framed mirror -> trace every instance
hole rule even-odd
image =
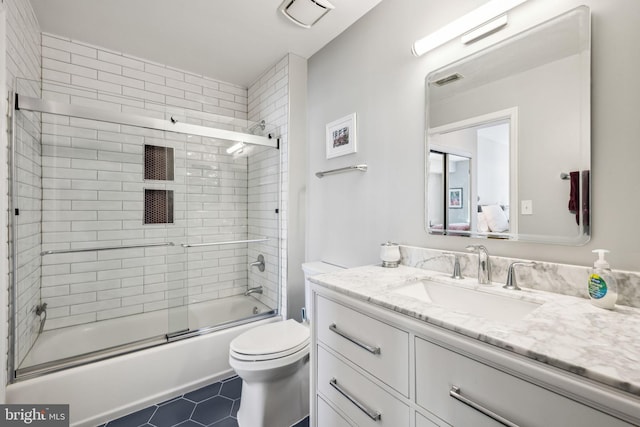
[[[426,227],[430,234],[455,235],[574,245],[585,244],[590,238],[590,107],[590,12],[588,7],[581,6],[476,53],[432,72],[426,77],[427,132],[426,191]]]

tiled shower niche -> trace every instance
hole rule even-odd
[[[173,210],[174,206],[173,190],[144,189],[144,224],[173,224],[174,220]]]
[[[144,144],[144,180],[169,181],[174,181],[174,149],[170,147]],[[172,190],[154,189],[144,189],[144,224],[173,224],[174,218],[173,212],[174,208],[174,195]]]
[[[174,149],[170,147],[166,147],[153,145],[144,145],[144,180],[163,180],[174,181]]]

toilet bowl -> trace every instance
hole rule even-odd
[[[239,427],[289,427],[309,415],[309,369],[310,333],[308,325],[289,320],[259,326],[240,335],[231,342],[229,353],[229,364],[242,380],[242,391],[240,407],[237,416]],[[339,267],[319,262],[303,264],[305,275],[305,293],[309,294],[307,277],[317,274],[339,270]]]

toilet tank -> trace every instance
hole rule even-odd
[[[319,261],[303,263],[302,266],[304,272],[305,284],[305,305],[303,317],[304,322],[312,318],[311,314],[312,306],[310,286],[309,277],[320,274],[329,273],[342,270],[345,268]]]

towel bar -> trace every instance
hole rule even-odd
[[[358,170],[359,171],[366,172],[368,168],[369,167],[365,164],[362,164],[358,165],[354,165],[346,167],[331,170],[318,172],[315,174],[318,178],[322,178],[326,175],[345,172]]]

